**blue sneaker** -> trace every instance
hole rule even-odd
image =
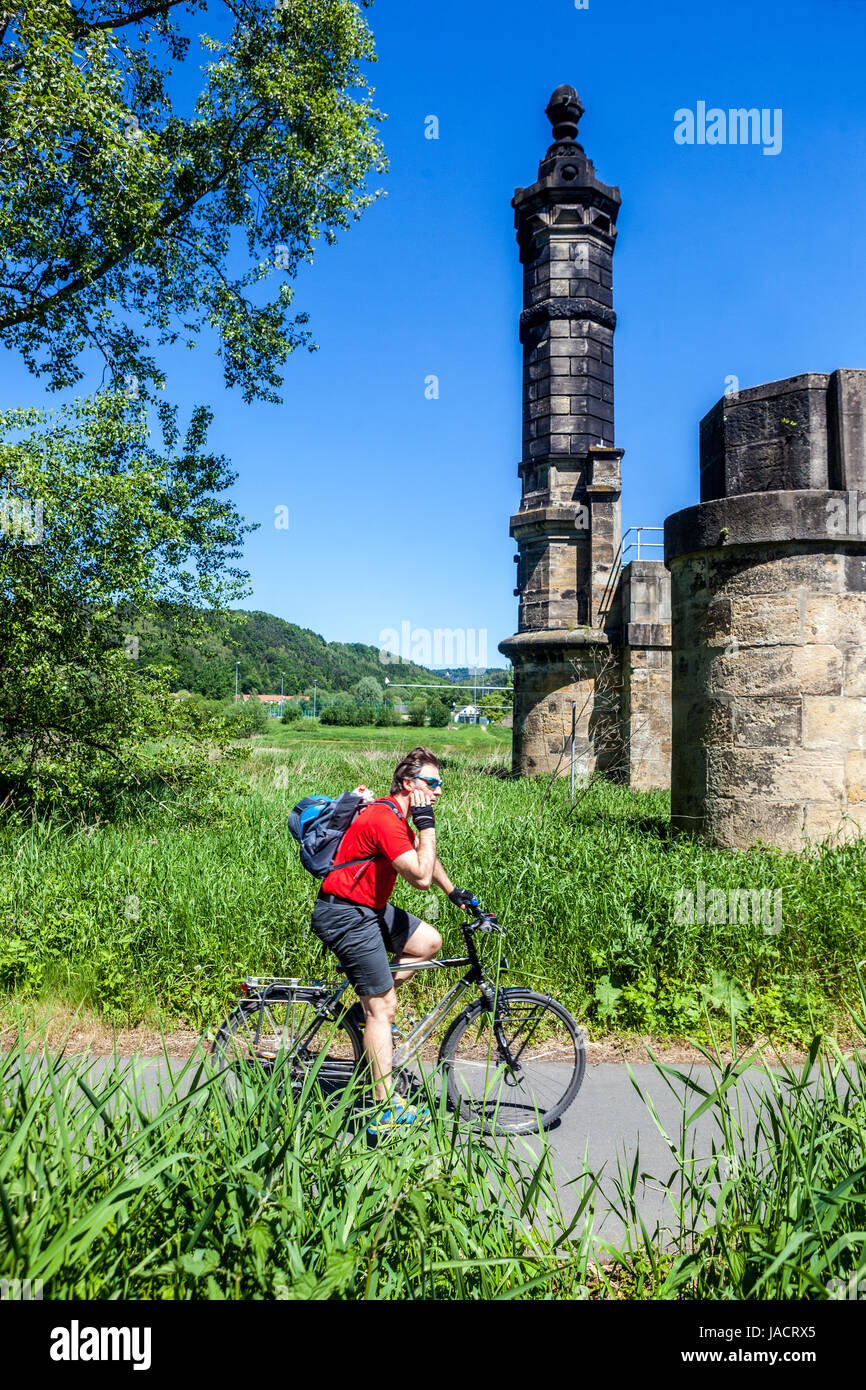
[[[425,1106],[417,1107],[396,1096],[387,1108],[368,1125],[367,1134],[375,1138],[382,1133],[391,1132],[399,1126],[417,1123],[426,1128],[430,1122],[429,1109]]]

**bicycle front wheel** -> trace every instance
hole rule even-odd
[[[331,1019],[317,1024],[316,1007],[320,1002],[319,996],[301,990],[285,996],[242,1001],[220,1029],[211,1049],[212,1059],[220,1072],[230,1099],[237,1098],[248,1076],[269,1074],[278,1062],[286,1067],[293,1091],[300,1091],[307,1074],[315,1067],[317,1080],[324,1095],[333,1095],[348,1084],[362,1055],[362,1046],[359,1032],[345,1014],[336,1025]]]
[[[548,1129],[572,1103],[582,1083],[586,1062],[585,1042],[578,1025],[568,1011],[550,997],[521,989],[500,989],[494,1015],[478,1000],[457,1018],[442,1043],[438,1060],[445,1071],[449,1104],[474,1127],[487,1134],[530,1133]]]

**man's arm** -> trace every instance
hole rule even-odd
[[[454,889],[454,885],[444,870],[437,856],[433,869],[432,881],[447,897]]]
[[[414,887],[422,891],[427,891],[431,885],[437,860],[434,814],[429,793],[412,791],[409,812],[418,829],[415,849],[408,850],[391,861],[397,873]]]
[[[422,891],[428,890],[434,880],[435,869],[438,862],[436,855],[435,829],[423,829],[419,832],[417,849],[408,850],[391,861],[394,868],[412,886]]]

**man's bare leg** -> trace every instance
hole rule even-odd
[[[374,1084],[375,1097],[380,1101],[388,1100],[391,1088],[390,1081],[393,1065],[393,1042],[391,1028],[396,1016],[396,994],[394,987],[385,994],[360,997],[365,1016],[364,1038],[363,1043]],[[429,924],[422,922],[411,935],[398,962],[408,964],[433,958],[442,947],[441,934]],[[416,972],[407,970],[398,972],[394,976],[395,987],[410,977]]]
[[[398,964],[409,964],[432,959],[442,947],[442,937],[435,927],[422,921],[409,938],[407,942]],[[394,976],[395,987],[411,977],[415,972],[411,970],[397,972]]]
[[[393,1046],[391,1029],[396,1013],[396,991],[392,987],[386,994],[361,997],[365,1018],[365,1023],[363,1044],[374,1083],[374,1089],[377,1100],[384,1101],[389,1098],[393,1058]]]

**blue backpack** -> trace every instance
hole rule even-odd
[[[302,865],[318,879],[324,879],[332,869],[345,833],[362,807],[371,804],[386,804],[400,820],[404,819],[393,803],[382,798],[372,803],[366,802],[359,793],[347,792],[335,800],[325,796],[305,797],[294,806],[288,817],[288,829],[298,843]],[[372,862],[378,856],[374,854],[339,864],[340,868]]]

